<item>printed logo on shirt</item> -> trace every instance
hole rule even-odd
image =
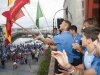
[[[75,40],[75,43],[78,43],[78,40]]]

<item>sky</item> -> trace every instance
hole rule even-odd
[[[55,14],[55,13],[59,10],[63,8],[63,4],[64,0],[39,0],[40,4],[41,8],[43,11],[42,12],[44,13],[45,17],[42,17],[38,20],[40,20],[40,27],[52,27],[53,25],[53,21],[54,15],[55,15],[55,19],[56,20],[58,18],[63,18],[63,11],[59,11],[56,15]],[[22,8],[23,13],[24,11],[24,13],[26,15],[15,22],[26,28],[29,27],[27,28],[33,27],[36,25],[34,23],[35,23],[36,17],[37,6],[37,2],[38,0],[30,0],[30,4],[26,4],[25,7],[28,12],[29,13],[33,20],[35,22],[33,23],[32,21],[26,12],[24,8]],[[0,0],[0,9],[6,7],[7,7],[7,1],[9,0]],[[6,22],[6,18],[4,16],[0,15],[0,25],[3,24],[7,23]],[[19,28],[17,25],[13,24],[13,28]],[[45,19],[46,17],[46,21]],[[47,20],[47,24],[46,22]]]

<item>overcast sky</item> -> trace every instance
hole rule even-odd
[[[56,11],[58,11],[58,10],[63,8],[63,4],[64,0],[40,0],[40,4],[42,9],[47,21],[49,26],[52,26],[53,25],[52,21],[53,23],[54,13],[55,15]],[[38,0],[30,0],[30,4],[25,5],[25,7],[34,21],[35,23],[36,17],[37,3]],[[16,21],[17,23],[24,27],[31,27],[35,25],[33,23],[27,14],[25,10],[25,9],[22,8],[23,12],[24,12],[25,16]],[[47,24],[44,17],[40,18],[40,26],[42,27],[46,27],[47,25]],[[0,8],[3,8],[7,6],[7,1],[9,0],[0,0]],[[7,23],[6,22],[6,18],[1,15],[0,16],[0,25],[3,24]],[[55,17],[56,18],[62,18],[63,16],[63,11],[58,12]],[[13,24],[13,28],[19,27],[17,25]]]

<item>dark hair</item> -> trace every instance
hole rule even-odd
[[[66,21],[64,22],[68,24],[68,31],[71,25],[71,22],[67,20],[63,20]]]
[[[75,30],[76,33],[77,31],[77,27],[75,25],[71,25],[70,30]]]
[[[96,19],[92,18],[87,18],[89,19],[86,19],[83,23],[87,22],[89,26],[94,26],[99,27],[99,25]]]
[[[87,39],[91,38],[93,42],[94,41],[99,38],[98,37],[98,36],[100,32],[100,28],[96,27],[88,27],[86,28],[81,30],[82,34],[83,32]]]
[[[57,30],[57,28],[53,28],[53,30]]]

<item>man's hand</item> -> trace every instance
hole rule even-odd
[[[58,70],[63,73],[59,74],[54,73],[56,74],[54,75],[69,75],[67,71],[63,70]]]
[[[80,45],[77,43],[74,44],[74,42],[72,45],[74,49],[79,50],[80,49]]]
[[[50,45],[50,47],[52,50],[56,50],[57,48],[57,46],[55,45]]]
[[[84,54],[84,50],[83,50],[82,46],[76,43],[71,45],[73,46],[73,48],[78,52],[82,52],[80,53]]]
[[[68,61],[68,58],[64,49],[63,52],[57,51],[52,51],[51,55],[55,58],[56,58],[60,65],[64,68],[68,68],[70,65]]]
[[[76,44],[72,44],[73,48],[79,52],[82,52],[80,51],[81,47],[80,45],[75,43]]]

